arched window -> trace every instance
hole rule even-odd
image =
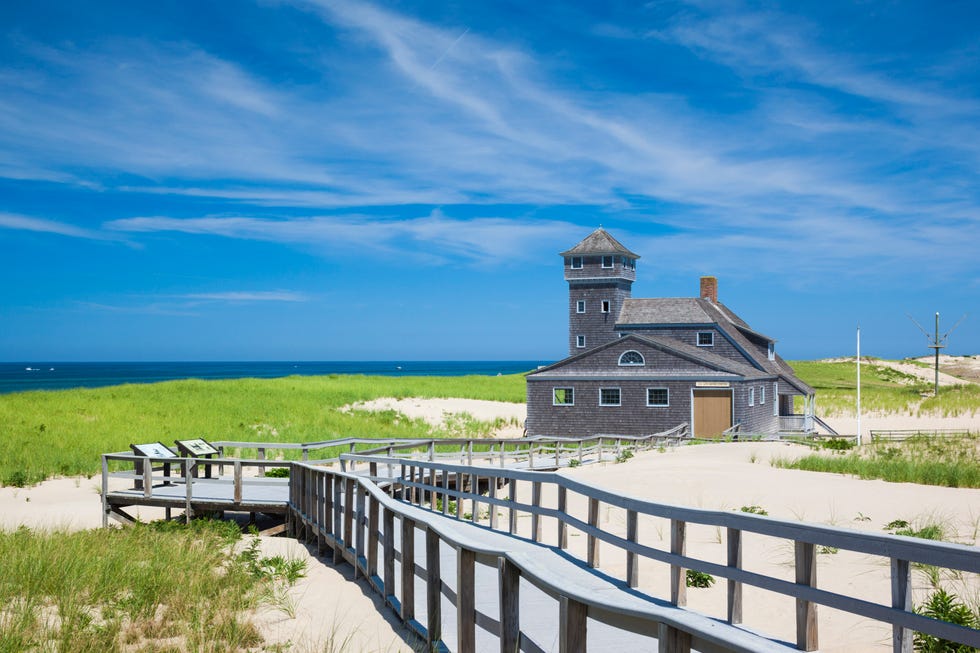
[[[645,364],[643,356],[638,352],[634,350],[630,350],[625,352],[619,357],[619,366],[641,366]]]

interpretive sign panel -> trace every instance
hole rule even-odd
[[[180,451],[190,456],[200,456],[217,455],[219,452],[217,448],[203,439],[191,439],[187,440],[176,440],[175,443]]]
[[[139,444],[131,444],[130,446],[134,453],[138,455],[156,458],[175,458],[178,456],[160,441],[155,443]]]

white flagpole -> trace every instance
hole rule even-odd
[[[857,445],[861,446],[862,442],[861,419],[861,365],[860,342],[860,327],[858,324],[857,331],[857,397],[856,401],[857,421]]]

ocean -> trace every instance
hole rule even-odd
[[[397,376],[422,376],[503,375],[527,372],[551,361],[313,361],[287,362],[42,362],[0,363],[0,394],[34,390],[52,390],[82,387],[99,387],[131,383],[149,383],[180,379],[274,378],[295,375],[308,376],[338,374],[355,374]]]

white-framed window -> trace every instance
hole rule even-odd
[[[602,256],[601,267],[604,268],[613,268],[614,264],[614,256]]]
[[[555,387],[553,390],[553,405],[558,406],[574,406],[574,388],[570,387]]]
[[[748,401],[748,406],[754,406],[755,396],[755,391],[754,386],[753,388],[749,388]]]
[[[620,356],[618,365],[623,366],[643,366],[645,363],[643,356],[638,352],[634,350],[630,350],[625,352]]]
[[[576,348],[586,348],[586,335],[576,335]]]
[[[760,387],[760,405],[765,405],[766,401],[766,389],[764,385],[763,385],[761,386]]]
[[[665,407],[669,406],[669,388],[647,388],[647,401],[646,405],[649,407]]]
[[[709,347],[713,346],[714,337],[714,333],[711,331],[703,331],[697,333],[697,346],[702,347]]]
[[[773,396],[772,400],[773,410],[773,415],[778,417],[779,413],[778,400],[778,382],[773,382]]]
[[[768,342],[768,360],[773,361],[775,360],[775,344],[772,342]]]
[[[599,406],[621,406],[621,393],[620,388],[600,388],[599,393]]]
[[[610,311],[610,301],[608,300],[602,300],[601,303],[601,312],[604,313],[609,313]]]
[[[583,315],[586,311],[586,300],[578,300],[576,304],[576,312]]]
[[[583,257],[571,257],[570,267],[573,269],[583,269]]]

